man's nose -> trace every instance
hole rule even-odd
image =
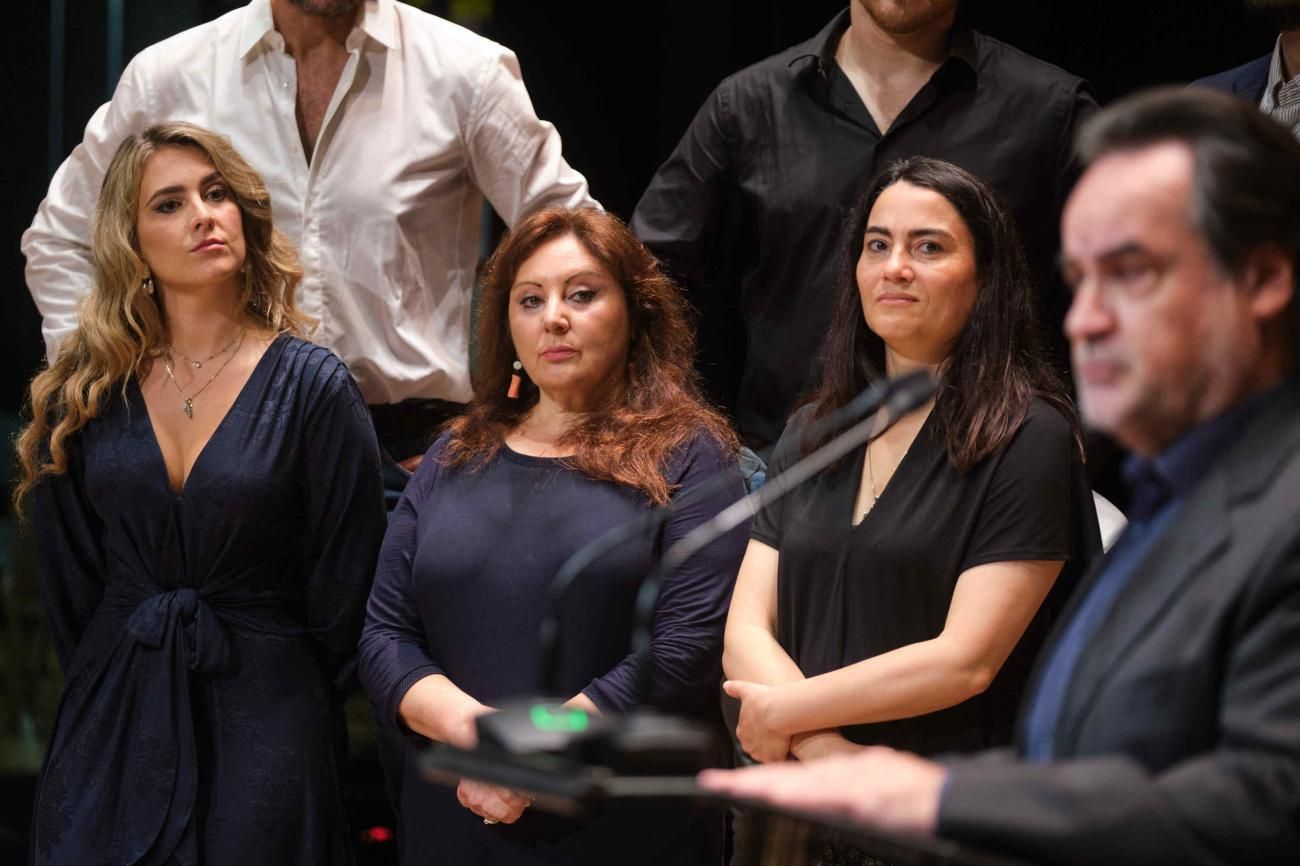
[[[1076,286],[1072,302],[1064,322],[1065,335],[1072,342],[1089,340],[1105,334],[1114,328],[1116,320],[1113,312],[1095,280],[1083,280]]]

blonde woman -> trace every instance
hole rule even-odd
[[[272,225],[269,197],[260,178],[222,137],[185,123],[155,125],[122,143],[108,170],[97,209],[92,243],[97,284],[60,356],[31,383],[31,421],[20,437],[20,500],[30,492],[45,603],[66,681],[38,792],[32,843],[34,863],[339,863],[349,861],[335,769],[338,691],[355,646],[384,518],[377,447],[363,402],[347,370],[333,354],[300,338],[307,321],[292,301],[301,273],[292,247]]]

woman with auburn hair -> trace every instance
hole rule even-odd
[[[292,301],[301,273],[293,247],[272,225],[270,198],[260,178],[223,138],[191,124],[165,122],[124,140],[109,167],[97,207],[91,244],[97,277],[75,333],[30,387],[31,420],[18,440],[22,476],[15,499],[31,494],[43,596],[66,681],[37,794],[32,845],[34,863],[350,863],[336,764],[342,684],[348,679],[373,564],[385,522],[377,445],[362,400],[345,366],[331,353],[300,338],[308,322]]]
[[[725,645],[726,692],[741,701],[737,737],[749,755],[759,761],[802,760],[871,743],[927,754],[974,750],[1010,741],[1020,694],[1054,607],[1100,546],[1094,506],[1083,473],[1080,427],[1060,377],[1047,363],[1036,319],[1032,285],[1010,217],[985,182],[949,163],[917,157],[892,164],[872,181],[848,230],[836,323],[825,344],[819,389],[788,426],[773,457],[774,476],[824,439],[814,424],[880,378],[928,368],[940,382],[937,398],[756,517],[729,614]]]
[[[532,214],[508,233],[486,267],[476,331],[474,400],[433,445],[408,486],[384,541],[361,644],[361,676],[382,715],[415,735],[408,756],[399,834],[404,864],[717,863],[721,852],[721,820],[694,815],[689,807],[608,804],[595,820],[575,821],[542,814],[517,793],[465,780],[454,791],[413,782],[415,742],[427,739],[469,748],[476,743],[475,719],[504,699],[537,693],[538,636],[550,582],[566,559],[607,530],[684,496],[717,473],[735,472],[736,439],[721,417],[700,400],[692,374],[693,341],[683,300],[651,255],[616,217],[595,210],[554,208]],[[636,661],[627,653],[638,583],[666,548],[744,493],[738,473],[732,488],[683,503],[658,534],[629,543],[595,563],[575,584],[563,611],[559,678],[571,704],[592,713],[621,713],[638,705]],[[715,718],[723,621],[744,538],[744,530],[730,533],[687,563],[663,585],[654,615],[647,702],[662,710],[702,719]]]

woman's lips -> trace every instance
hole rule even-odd
[[[569,347],[554,347],[543,351],[540,356],[545,360],[555,362],[566,360],[577,354],[576,350]]]
[[[203,242],[194,248],[193,252],[204,252],[225,247],[225,243],[219,240],[211,239]]]

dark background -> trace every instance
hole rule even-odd
[[[588,177],[594,195],[609,209],[627,218],[654,171],[670,151],[703,99],[722,77],[784,47],[812,36],[845,4],[844,0],[662,0],[658,4],[581,0],[504,0],[459,4],[442,0],[414,4],[442,14],[463,7],[489,11],[484,32],[517,51],[538,113],[559,128],[569,162]],[[109,7],[123,7],[123,59],[165,36],[243,4],[229,0],[64,0],[66,25],[61,86],[51,100],[51,1],[32,0],[6,6],[10,34],[0,75],[3,92],[3,148],[8,200],[0,213],[0,275],[0,412],[15,412],[26,384],[42,357],[38,317],[25,289],[18,242],[45,190],[54,166],[79,140],[84,122],[109,93]],[[1271,50],[1273,33],[1242,9],[1242,0],[965,0],[961,14],[973,26],[1092,81],[1102,102],[1149,84],[1186,81],[1245,61]],[[59,135],[50,136],[52,107],[61,121]]]
[[[426,0],[412,4],[449,17],[478,17],[480,31],[516,50],[538,113],[558,126],[569,162],[588,177],[594,197],[626,219],[656,168],[667,156],[702,101],[721,78],[784,47],[811,37],[845,4],[845,0],[665,0],[635,3],[583,0]],[[84,123],[109,94],[122,63],[148,44],[243,4],[238,0],[25,0],[5,6],[10,34],[0,55],[1,143],[7,197],[0,222],[0,438],[12,435],[25,386],[44,355],[38,318],[25,287],[19,241],[45,191],[53,170],[79,140]],[[1271,50],[1275,33],[1243,10],[1243,0],[965,0],[961,16],[974,27],[1091,80],[1102,103],[1146,85],[1186,81],[1233,66]],[[0,796],[0,862],[19,857],[30,811],[34,754],[38,756],[48,708],[25,711],[24,704],[52,705],[58,674],[37,674],[41,615],[30,565],[30,543],[20,540],[7,517],[8,490],[0,491],[0,721]],[[63,39],[51,39],[51,20],[63,22]],[[28,744],[19,758],[11,743]],[[14,724],[27,733],[13,737]]]

